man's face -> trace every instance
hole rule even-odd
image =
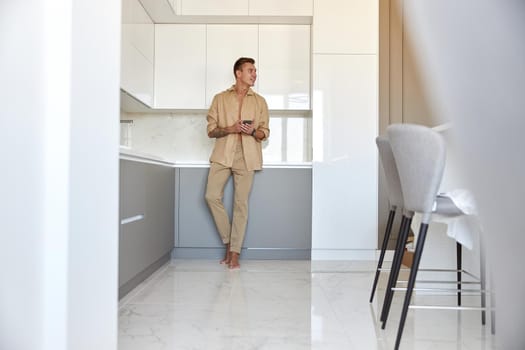
[[[244,63],[242,66],[240,71],[237,71],[237,75],[238,79],[239,80],[243,83],[244,83],[251,87],[254,86],[257,77],[255,65],[251,63]]]

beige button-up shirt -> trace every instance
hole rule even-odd
[[[247,135],[243,134],[230,134],[224,137],[216,139],[215,145],[210,158],[210,162],[216,162],[228,167],[232,166],[234,157],[235,149],[238,142],[242,142],[244,154],[247,170],[262,170],[262,147],[261,142],[251,135]],[[207,132],[208,134],[217,127],[225,128],[234,124],[239,120],[239,104],[236,93],[233,85],[232,87],[216,95],[213,100],[207,115]],[[269,137],[269,116],[267,104],[264,98],[255,92],[250,88],[243,100],[241,111],[241,120],[253,120],[253,125],[256,130],[264,133],[264,140]]]

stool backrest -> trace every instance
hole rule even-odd
[[[404,204],[400,180],[394,157],[388,138],[383,136],[378,136],[376,139],[376,144],[378,148],[378,151],[386,181],[389,204],[398,208],[403,208]]]
[[[446,146],[442,136],[433,130],[425,126],[410,124],[392,124],[387,129],[388,136],[392,149],[399,174],[403,197],[405,210],[428,214],[423,216],[424,221],[428,221],[437,194],[441,183],[445,164],[446,154]]]

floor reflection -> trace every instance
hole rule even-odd
[[[165,266],[121,300],[119,314],[119,350],[194,349],[212,350],[217,349],[265,350],[270,349],[324,349],[393,349],[402,299],[398,295],[394,300],[386,330],[381,330],[378,320],[386,279],[383,275],[373,304],[368,302],[375,264],[370,262],[250,261],[243,260],[241,271],[230,271],[212,260],[174,260]],[[402,343],[402,349],[496,349],[488,327],[481,325],[479,312],[469,312],[425,310],[410,310]],[[449,302],[454,303],[454,296],[416,296],[417,303]],[[463,301],[475,305],[477,297]]]

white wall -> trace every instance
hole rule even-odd
[[[523,220],[523,208],[525,169],[523,140],[525,101],[525,39],[525,3],[520,0],[489,1],[485,0],[456,1],[452,0],[433,1],[406,0],[405,22],[409,29],[416,49],[415,57],[422,68],[424,85],[431,98],[431,105],[438,113],[450,118],[458,135],[456,140],[463,154],[462,174],[467,179],[478,202],[491,273],[494,282],[496,307],[496,337],[499,349],[525,349],[525,320],[523,296],[525,292],[525,280],[522,269],[525,240]]]
[[[378,125],[377,107],[378,103],[378,1],[362,0],[314,0],[313,39],[313,191],[312,236],[312,259],[374,259],[377,242],[377,153],[375,143]]]
[[[404,8],[408,2],[403,0],[379,0],[380,6],[379,41],[379,135],[385,135],[387,126],[394,123],[414,123],[432,127],[447,122],[448,118],[437,113],[430,104],[428,94],[422,81],[423,73],[417,55],[417,49],[414,45],[412,38],[413,34],[405,24],[405,13]],[[389,209],[388,200],[384,183],[382,170],[380,167],[379,176],[379,209],[378,213],[379,241],[383,241]],[[397,238],[401,215],[396,215],[393,231],[389,241],[389,248],[394,249]]]
[[[118,190],[118,117],[120,14],[120,1],[46,0],[20,2],[12,0],[0,4],[0,97],[2,106],[0,148],[5,168],[1,175],[0,230],[0,258],[2,287],[0,292],[0,348],[14,350],[39,350],[116,349],[117,315]]]

